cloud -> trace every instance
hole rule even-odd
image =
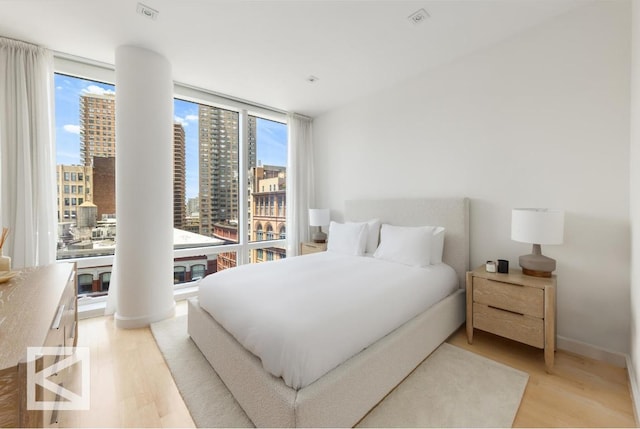
[[[188,126],[188,123],[186,119],[178,116],[174,116],[174,123],[176,123],[181,125],[184,127]]]
[[[87,87],[82,89],[82,93],[89,94],[103,95],[108,94],[115,94],[115,91],[109,89],[105,89],[99,86],[95,85],[90,85]]]
[[[80,134],[80,127],[79,125],[67,124],[68,125],[64,125],[63,128],[66,132],[74,134]]]
[[[187,127],[189,124],[189,122],[193,122],[198,120],[198,115],[189,115],[189,114],[184,117],[177,116],[174,116],[174,122],[177,123],[181,124],[183,127]]]

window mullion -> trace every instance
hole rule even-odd
[[[239,149],[239,167],[238,206],[238,242],[240,245],[240,249],[237,254],[237,261],[238,265],[249,263],[248,250],[248,211],[248,196],[249,192],[248,187],[249,143],[248,116],[248,111],[243,109],[239,113]]]

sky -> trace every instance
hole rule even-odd
[[[80,133],[79,116],[80,106],[79,102],[81,93],[114,93],[115,89],[113,85],[81,79],[55,73],[55,85],[56,163],[68,165],[80,164]],[[198,104],[174,98],[174,122],[182,124],[185,131],[186,181],[186,198],[198,197]],[[287,128],[285,124],[259,118],[256,123],[257,127],[257,159],[264,165],[286,166],[287,148]]]

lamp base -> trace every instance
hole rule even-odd
[[[553,272],[556,268],[556,261],[553,259],[537,253],[532,253],[534,254],[524,255],[519,257],[519,264],[524,274],[526,275],[538,277],[551,277]]]
[[[312,235],[312,241],[315,243],[326,243],[327,239],[327,234],[323,232],[320,230],[321,231],[315,232]]]
[[[523,273],[523,274],[531,276],[545,278],[549,278],[552,276],[552,272],[540,271],[534,270],[530,270],[523,267],[522,269]]]

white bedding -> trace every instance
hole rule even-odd
[[[431,265],[423,268],[413,267],[369,257],[343,255],[331,252],[323,252],[265,263],[241,266],[209,275],[200,281],[199,304],[247,349],[260,358],[265,370],[278,377],[282,377],[285,383],[295,389],[304,387],[458,289],[458,279],[454,270],[446,264]]]

